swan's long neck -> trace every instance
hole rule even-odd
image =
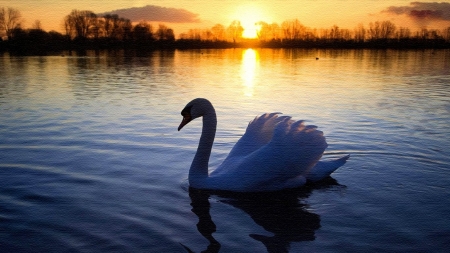
[[[214,109],[211,105],[211,107],[203,117],[203,123],[202,132],[199,143],[197,151],[190,168],[189,175],[189,181],[191,186],[196,187],[200,187],[200,185],[196,185],[203,179],[208,178],[208,165],[211,152],[215,136],[216,129],[217,123],[216,114]]]

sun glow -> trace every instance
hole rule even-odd
[[[257,38],[257,34],[259,27],[256,23],[260,21],[266,20],[268,17],[264,15],[262,8],[254,4],[248,4],[246,5],[242,5],[238,7],[236,11],[233,15],[233,19],[240,21],[241,25],[244,29],[242,37],[246,38]]]

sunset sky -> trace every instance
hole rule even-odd
[[[35,20],[39,20],[44,30],[55,30],[63,33],[62,25],[64,17],[70,13],[72,9],[89,10],[97,14],[116,11],[120,16],[136,21],[146,20],[155,25],[165,23],[178,34],[191,29],[199,29],[210,28],[218,23],[227,26],[234,20],[239,20],[245,29],[248,36],[254,33],[255,29],[254,23],[261,20],[270,23],[275,22],[279,24],[288,19],[298,19],[304,25],[311,28],[328,28],[334,25],[344,28],[353,29],[360,23],[367,27],[370,22],[377,21],[390,20],[400,27],[441,29],[450,26],[450,1],[438,2],[413,2],[409,0],[396,0],[392,1],[376,0],[339,0],[334,1],[316,0],[304,0],[300,1],[288,0],[255,0],[251,1],[239,0],[143,0],[113,0],[103,1],[81,0],[77,1],[67,0],[22,0],[18,1],[0,0],[0,7],[12,7],[17,9],[21,12],[23,19],[23,28],[30,28]]]

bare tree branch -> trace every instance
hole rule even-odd
[[[13,30],[20,27],[21,16],[20,11],[14,8],[8,7],[7,8],[3,7],[1,8],[0,9],[0,30],[5,32],[6,36],[10,39],[11,39],[13,32]]]

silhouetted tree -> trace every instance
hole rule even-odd
[[[99,26],[96,14],[91,11],[85,10],[79,11],[81,10],[73,10],[70,14],[65,17],[64,22],[64,26],[66,31],[66,35],[72,38],[88,38],[89,35],[93,34],[98,37],[98,32]]]
[[[140,43],[146,42],[150,42],[154,40],[152,28],[152,26],[146,22],[142,21],[133,27],[133,36],[134,40]]]
[[[269,24],[263,21],[259,21],[255,24],[260,27],[257,33],[258,39],[261,41],[269,41],[276,40],[280,39],[280,26],[276,23]]]
[[[103,17],[103,32],[105,37],[110,38],[121,40],[123,40],[127,37],[126,34],[127,32],[131,31],[132,27],[131,21],[127,19],[121,18],[119,18],[119,16],[115,14],[111,15],[109,14],[104,16]]]
[[[378,40],[381,39],[386,40],[393,37],[395,34],[396,27],[395,24],[390,21],[385,21],[379,22],[381,21],[376,21],[375,23],[371,22],[369,25],[369,33],[370,39],[374,40]]]
[[[9,31],[10,34],[9,39],[10,40],[14,42],[19,42],[21,43],[28,40],[28,35],[27,31],[19,27],[17,27]]]
[[[104,20],[102,19],[97,18],[97,16],[96,16],[92,18],[91,23],[92,21],[91,26],[88,32],[88,36],[92,38],[99,39],[97,38],[104,37],[103,32]]]
[[[446,27],[448,28],[444,29],[443,34],[444,40],[449,43],[450,41],[450,27]]]
[[[418,36],[416,36],[422,40],[436,40],[443,39],[443,38],[439,30],[422,28],[418,33]]]
[[[49,40],[52,42],[56,43],[60,43],[67,42],[66,37],[62,34],[56,31],[52,30],[53,31],[48,32]]]
[[[272,40],[279,40],[281,37],[280,30],[281,30],[279,25],[278,24],[274,22],[275,23],[270,24],[270,28]]]
[[[132,38],[132,31],[133,27],[131,21],[128,19],[121,19],[121,27],[118,34],[117,38],[122,40],[124,41],[128,40]]]
[[[203,38],[203,40],[210,41],[212,41],[214,37],[212,31],[210,29],[206,29],[204,30],[203,30],[201,34],[201,38]]]
[[[201,40],[205,38],[202,38],[202,30],[200,29],[190,29],[188,32],[188,38],[192,40]]]
[[[35,20],[35,21],[32,26],[32,30],[33,29],[43,30],[42,29],[41,21],[39,20]]]
[[[224,26],[220,24],[216,24],[211,28],[212,32],[213,40],[216,41],[225,41],[226,39],[226,31]]]
[[[224,40],[222,34],[222,39],[219,39],[213,31],[209,29],[189,29],[187,33],[183,33],[179,35],[179,38],[183,40],[188,40],[207,41],[215,41]],[[221,32],[224,33],[224,31]]]
[[[411,32],[409,28],[402,28],[402,27],[397,30],[396,35],[395,37],[399,40],[406,40],[411,38]]]
[[[337,25],[334,25],[330,30],[328,36],[327,36],[329,40],[340,40],[342,38],[341,31]]]
[[[165,25],[163,24],[159,24],[158,30],[156,32],[156,36],[159,41],[173,41],[175,40],[175,36],[173,30],[169,28]]]
[[[104,36],[110,38],[114,38],[114,33],[117,28],[116,22],[119,18],[118,15],[114,14],[112,15],[108,14],[108,15],[103,16],[104,21],[103,24]]]
[[[29,29],[28,32],[28,37],[31,42],[39,43],[43,43],[49,40],[49,36],[48,33],[41,29]]]
[[[383,39],[388,39],[393,37],[395,33],[396,29],[396,25],[393,22],[389,21],[383,21],[382,24],[381,29],[382,27],[382,34],[381,32],[382,38]]]
[[[366,29],[365,29],[363,24],[358,24],[358,25],[354,30],[354,38],[355,42],[361,43],[365,42],[366,38]]]
[[[244,30],[242,26],[241,25],[240,21],[234,19],[227,29],[227,32],[230,39],[235,43],[242,38],[242,35]]]
[[[270,34],[271,36],[271,26],[267,23],[263,21],[260,21],[255,24],[258,26],[259,26],[259,28],[257,32],[257,36],[260,41],[267,41],[271,39]]]
[[[304,36],[306,32],[306,27],[300,23],[301,22],[297,19],[293,20],[288,20],[283,22],[281,26],[281,28],[283,32],[284,37],[282,38],[289,40],[299,40],[304,37]]]
[[[12,38],[14,28],[15,29],[20,28],[21,15],[19,10],[14,8],[8,7],[7,8],[3,7],[1,8],[0,9],[0,30],[4,31],[9,40],[10,39]]]

